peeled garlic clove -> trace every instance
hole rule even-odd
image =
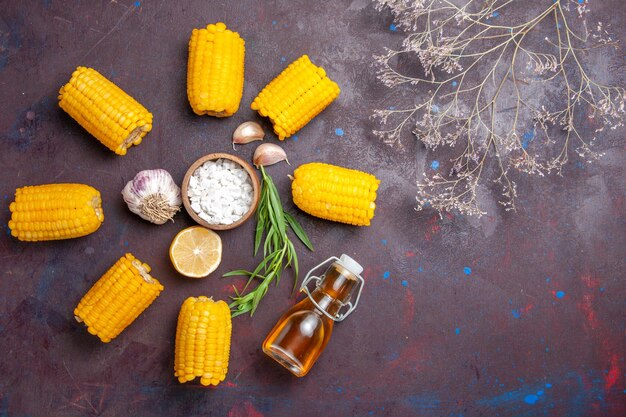
[[[255,150],[253,157],[253,163],[257,168],[260,166],[266,166],[271,165],[284,160],[289,164],[285,151],[279,146],[275,144],[269,143],[265,143],[258,146]]]
[[[263,140],[264,136],[264,132],[262,127],[256,122],[249,121],[241,124],[237,127],[233,134],[233,149],[235,144],[245,144],[254,141],[259,140]]]
[[[122,195],[130,210],[144,219],[156,224],[162,224],[171,219],[180,209],[182,203],[180,189],[166,170],[158,169],[140,171],[133,180],[128,182],[122,191]]]

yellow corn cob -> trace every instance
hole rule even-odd
[[[138,102],[94,69],[80,66],[73,73],[69,82],[60,89],[58,98],[60,107],[103,144],[118,155],[125,155],[129,147],[140,144],[143,138],[152,128],[152,114]]]
[[[281,141],[292,135],[299,130],[324,109],[339,95],[340,89],[338,85],[327,77],[324,69],[313,64],[307,55],[304,55],[292,63],[264,88],[254,100],[251,105],[252,109],[257,111],[261,116],[269,117],[273,124],[275,132]]]
[[[182,305],[178,319],[175,344],[175,375],[181,384],[200,377],[200,383],[205,386],[218,384],[225,379],[228,368],[232,326],[231,315],[228,305],[223,301],[214,302],[211,298],[202,296],[187,298]]]
[[[238,33],[227,29],[224,23],[220,22],[215,24],[209,24],[206,28],[193,30],[189,43],[189,50],[187,80],[187,91],[190,104],[194,112],[199,115],[209,115],[219,117],[226,117],[231,116],[238,110],[243,91],[245,43]]]
[[[360,226],[369,226],[374,215],[376,194],[380,181],[370,174],[359,171],[322,163],[310,163],[299,166],[295,171],[292,186],[292,194],[294,203],[302,210],[314,216],[329,220]]]
[[[74,311],[76,320],[88,326],[88,332],[99,337],[106,344],[116,337],[140,315],[159,295],[164,288],[159,282],[149,274],[151,268],[137,259],[132,254],[128,253],[122,257],[103,275],[83,297]]]
[[[15,193],[15,201],[10,204],[9,208],[12,214],[8,225],[13,236],[23,241],[36,241],[66,239],[88,235],[99,228],[104,219],[100,194],[95,188],[82,184],[47,184],[35,186],[27,186],[17,189]]]

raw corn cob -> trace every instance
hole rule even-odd
[[[307,55],[303,55],[284,70],[261,91],[251,104],[251,108],[257,111],[261,116],[269,117],[273,124],[275,132],[281,141],[294,134],[330,104],[340,94],[340,89],[337,84],[327,77],[324,69],[313,64]]]
[[[209,24],[206,28],[193,30],[189,43],[189,52],[187,78],[187,91],[190,104],[194,112],[199,115],[209,115],[219,117],[226,117],[231,116],[238,110],[243,91],[245,43],[238,33],[227,29],[224,23],[220,22],[215,24]]]
[[[307,163],[295,169],[292,185],[292,194],[294,203],[302,210],[314,216],[329,220],[360,226],[370,226],[370,220],[374,217],[376,194],[380,181],[373,175],[359,171],[323,163]]]
[[[140,315],[159,295],[164,288],[159,282],[149,274],[151,268],[137,259],[132,254],[128,253],[122,257],[103,275],[83,297],[74,311],[76,320],[85,324],[88,328],[88,332],[99,337],[102,342],[107,343],[116,337]]]
[[[101,206],[101,197],[99,191],[90,186],[82,184],[45,184],[47,185],[27,186],[18,188],[15,193],[15,201],[10,204],[11,218],[8,224],[12,235],[22,241],[37,241],[66,239],[88,235],[99,228],[104,219],[104,215]]]
[[[152,128],[152,114],[138,102],[94,69],[80,66],[73,73],[69,82],[60,89],[58,98],[60,107],[103,144],[118,155],[125,155],[129,147],[140,144],[143,138]]]
[[[182,305],[178,319],[175,344],[175,375],[181,383],[189,382],[200,376],[200,383],[205,386],[218,384],[225,379],[228,368],[232,328],[231,313],[227,304],[222,300],[215,302],[210,298],[201,296],[187,298]]]

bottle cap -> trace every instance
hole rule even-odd
[[[363,267],[351,257],[345,254],[342,254],[340,258],[339,263],[345,268],[357,276],[360,275],[363,270]]]

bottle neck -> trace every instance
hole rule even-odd
[[[352,273],[335,262],[327,269],[321,280],[315,290],[311,293],[311,297],[315,300],[319,307],[327,312],[330,316],[335,317],[341,308],[350,301],[352,294],[357,286],[358,280]]]
[[[335,317],[343,305],[340,301],[331,297],[318,288],[311,293],[311,296],[313,299],[321,309],[327,312],[330,316]]]

